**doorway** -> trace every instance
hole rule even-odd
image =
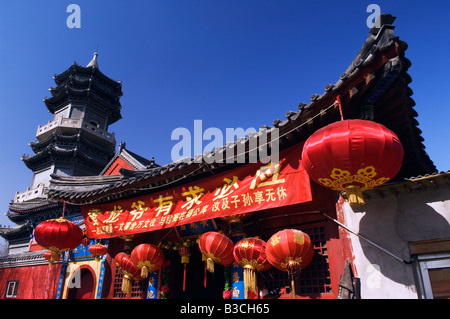
[[[90,269],[86,268],[82,268],[80,267],[73,275],[71,279],[68,284],[68,292],[67,299],[94,299],[94,287],[95,281],[93,273]]]
[[[225,281],[224,272],[224,266],[216,264],[214,266],[214,273],[210,273],[206,270],[206,288],[205,285],[205,261],[202,261],[202,255],[197,247],[191,247],[191,254],[189,264],[186,264],[186,275],[185,292],[183,288],[184,264],[181,263],[181,257],[174,253],[171,257],[171,263],[173,266],[172,275],[173,281],[173,299],[222,299]]]

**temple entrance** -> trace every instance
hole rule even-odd
[[[183,289],[183,284],[184,264],[181,263],[179,255],[171,259],[171,263],[173,266],[173,299],[222,299],[225,281],[224,274],[224,266],[216,264],[214,274],[206,272],[206,289],[204,285],[205,273],[205,263],[202,259],[202,255],[198,248],[192,247],[190,261],[186,268],[186,287],[184,292]]]
[[[67,299],[94,299],[94,284],[95,280],[93,274],[89,269],[85,268],[80,268],[73,274],[72,279],[69,283],[69,287],[67,297]]]

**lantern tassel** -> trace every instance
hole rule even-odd
[[[206,289],[207,285],[207,264],[206,260],[208,259],[206,257],[203,253],[202,255],[202,261],[205,261],[204,276],[204,286]]]
[[[187,264],[185,263],[184,264],[183,280],[183,292],[185,291],[186,287],[186,268]]]
[[[352,185],[347,187],[346,188],[346,192],[348,199],[350,205],[355,207],[362,206],[365,204],[363,194],[359,186]]]
[[[124,276],[123,278],[122,285],[122,291],[128,294],[131,294],[131,288],[132,284],[131,279],[128,278],[128,276]]]
[[[289,274],[291,278],[291,289],[293,297],[293,299],[296,299],[295,285],[294,276],[294,272],[290,271],[289,270]]]
[[[143,266],[141,269],[141,277],[145,279],[146,278],[148,277],[148,273],[149,271],[147,266]]]
[[[247,300],[248,296],[248,292],[250,291],[256,293],[257,293],[257,287],[256,274],[254,269],[250,267],[246,267],[245,269],[244,267],[244,283],[245,297]]]
[[[210,273],[214,273],[214,260],[213,262],[212,258],[207,258],[207,269]]]

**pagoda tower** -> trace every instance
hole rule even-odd
[[[75,63],[62,73],[53,77],[56,86],[49,89],[52,96],[44,99],[44,103],[53,117],[47,124],[38,127],[35,141],[29,144],[35,155],[23,155],[22,159],[26,166],[34,172],[31,186],[25,191],[16,193],[10,204],[6,216],[18,226],[0,229],[0,235],[9,242],[9,254],[16,254],[26,252],[30,249],[30,237],[36,225],[45,220],[52,218],[58,218],[65,210],[65,216],[71,216],[77,220],[82,220],[79,207],[61,202],[48,200],[48,187],[53,174],[61,176],[88,176],[99,175],[115,155],[116,142],[114,133],[107,131],[110,125],[121,119],[121,109],[120,98],[123,94],[121,82],[109,78],[100,71],[97,60],[98,54],[94,52],[94,57],[86,67],[81,66]],[[40,258],[45,261],[42,253]]]
[[[119,101],[123,94],[121,82],[113,80],[102,73],[99,69],[97,60],[98,54],[95,52],[92,60],[85,68],[75,63],[64,72],[53,77],[56,86],[49,89],[52,96],[44,99],[45,106],[54,117],[46,124],[38,127],[36,135],[37,141],[31,142],[30,146],[35,154],[31,156],[25,154],[22,159],[28,168],[34,172],[31,189],[48,186],[51,174],[70,176],[79,176],[98,175],[114,155],[116,143],[114,133],[107,132],[110,125],[121,119],[121,105]]]

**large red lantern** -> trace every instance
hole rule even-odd
[[[158,246],[150,244],[140,244],[134,248],[131,254],[131,259],[141,271],[141,278],[148,278],[148,273],[160,269],[164,262],[164,255],[162,251]]]
[[[68,251],[76,248],[82,241],[83,237],[83,233],[79,226],[67,220],[63,217],[45,221],[41,223],[35,228],[34,235],[36,242],[42,247],[51,251],[52,255],[51,259],[56,260],[57,256],[61,252]]]
[[[199,249],[204,255],[207,259],[207,268],[209,272],[214,272],[214,262],[225,266],[229,266],[234,261],[233,252],[233,248],[234,244],[232,240],[220,233],[216,232],[208,232],[201,235],[199,239]]]
[[[141,270],[134,263],[130,256],[124,253],[118,261],[119,262],[119,266],[123,274],[122,287],[122,291],[128,294],[132,293],[131,292],[132,283],[135,281],[140,281],[144,279],[139,275],[141,274]]]
[[[89,247],[89,252],[94,256],[96,261],[99,261],[101,256],[105,255],[107,253],[108,247],[104,245],[100,244],[94,244]]]
[[[354,119],[338,121],[318,130],[308,138],[303,147],[302,162],[311,179],[323,186],[336,190],[346,192],[351,205],[364,205],[362,191],[382,185],[394,177],[399,171],[402,165],[404,151],[399,138],[391,131],[381,124],[371,121]]]
[[[257,238],[246,238],[235,244],[233,253],[235,260],[240,266],[244,268],[244,283],[245,297],[247,300],[248,292],[251,292],[257,296],[257,287],[256,272],[268,270],[271,266],[267,259],[265,251],[266,247],[266,243],[262,240]]]
[[[265,250],[269,263],[276,268],[282,271],[288,272],[291,278],[291,286],[294,298],[296,299],[294,283],[294,275],[309,264],[312,260],[314,255],[314,248],[309,236],[301,231],[294,229],[287,229],[278,232],[271,237],[267,243],[266,250]]]

